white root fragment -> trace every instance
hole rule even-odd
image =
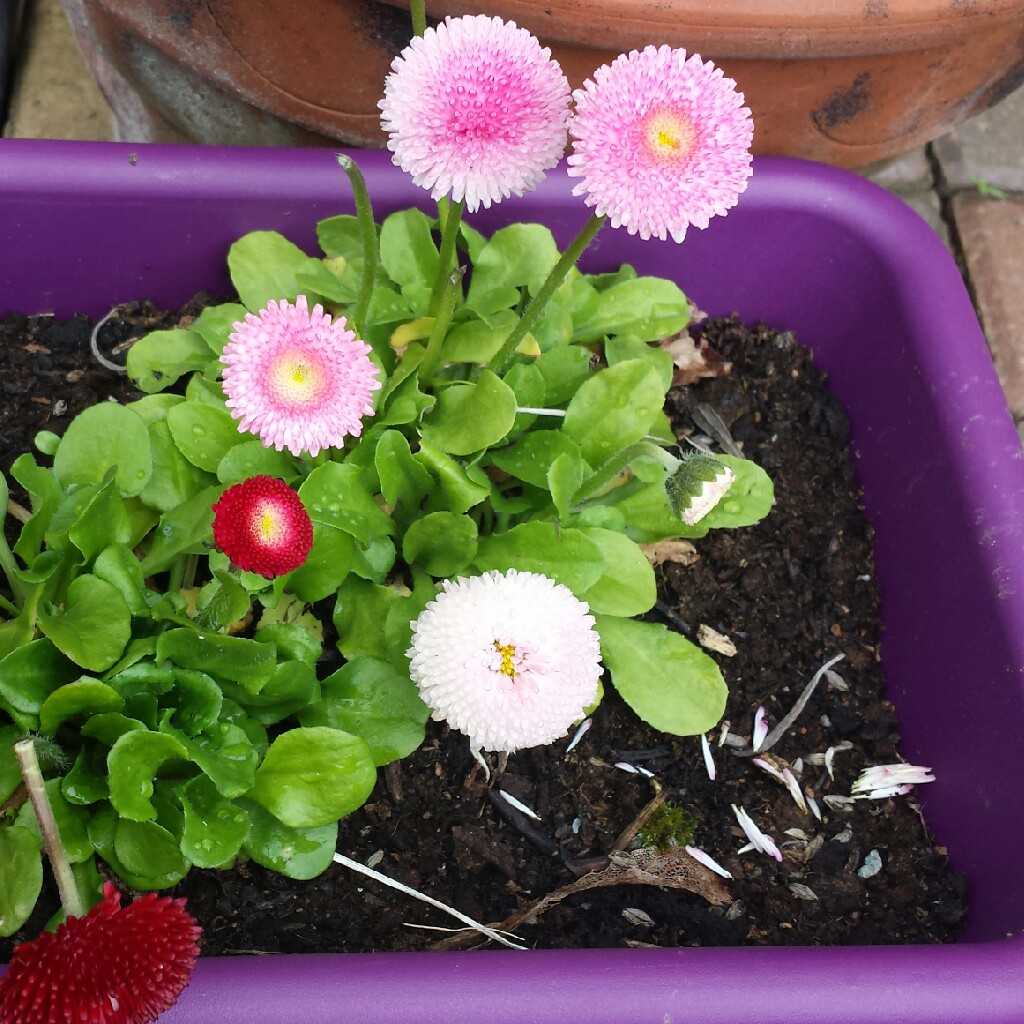
[[[499,788],[495,790],[504,801],[517,810],[534,820],[540,821],[541,817],[537,814],[529,807],[507,792]]]
[[[583,737],[592,726],[592,719],[587,718],[578,726],[572,738],[566,748],[566,753],[572,751],[578,744]]]
[[[453,917],[494,941],[511,949],[522,950],[527,947],[510,941],[496,931],[453,908],[429,896],[399,882],[339,853],[334,853],[333,861],[385,885],[437,908]]]
[[[697,642],[706,649],[727,657],[734,657],[738,652],[736,646],[730,638],[705,624],[700,624],[696,633]]]

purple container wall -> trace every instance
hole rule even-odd
[[[933,766],[939,781],[919,791],[929,822],[970,885],[970,916],[963,942],[945,947],[628,950],[561,952],[260,957],[202,961],[180,1002],[162,1019],[171,1024],[532,1022],[536,1024],[662,1024],[669,1021],[732,1024],[1019,1024],[1024,1018],[1024,877],[1019,867],[1024,826],[1024,458],[969,300],[953,261],[929,228],[898,200],[845,171],[784,159],[762,157],[740,206],[682,244],[647,242],[606,228],[585,258],[590,270],[632,262],[640,272],[675,277],[701,308],[713,314],[734,312],[797,332],[848,407],[866,508],[876,527],[876,564],[886,626],[882,652],[891,697],[900,709],[906,758]],[[115,302],[144,297],[173,306],[203,287],[228,293],[223,261],[229,242],[249,229],[277,229],[311,250],[319,217],[352,210],[347,184],[330,151],[228,150],[2,140],[0,144],[0,311],[103,314]],[[469,222],[487,233],[513,218],[545,220],[563,244],[586,216],[562,175],[554,174],[535,194],[475,214]],[[377,152],[358,154],[379,216],[413,203],[429,208],[428,198]]]

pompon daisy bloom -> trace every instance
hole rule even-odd
[[[601,670],[599,640],[589,608],[565,587],[540,574],[510,570],[506,573],[491,571],[480,576],[444,581],[442,591],[413,622],[410,673],[435,718],[468,735],[472,748],[511,752],[520,748],[549,743],[562,736],[596,699]]]
[[[444,196],[464,202],[469,212],[533,188],[560,159],[566,146],[569,114],[569,86],[559,66],[531,33],[499,18],[479,15],[448,19],[412,42],[392,63],[380,107],[394,161],[436,200]]]
[[[214,515],[213,530],[215,544],[238,568],[272,578],[288,573],[304,564],[313,543],[313,532],[311,520],[297,493],[281,480],[267,476],[255,476],[229,487],[213,507]]]
[[[0,981],[0,1018],[7,1024],[64,1024],[73,1020],[100,1024],[148,1024],[173,1005],[186,985],[198,956],[200,928],[184,908],[185,901],[150,893],[123,907],[115,885],[105,882],[102,901],[82,917],[70,917],[52,933],[43,933],[38,939],[16,946],[8,971]]]
[[[573,190],[600,216],[607,215],[614,227],[625,227],[629,233],[683,241],[688,226],[705,228],[712,216],[723,214],[736,203],[751,173],[752,118],[734,81],[696,54],[688,57],[685,50],[664,46],[629,52],[603,67],[574,94],[575,114],[569,126],[573,150],[568,159],[568,174],[583,179]]]
[[[378,370],[368,357],[371,347],[358,340],[343,316],[334,321],[319,304],[308,310],[306,297],[300,294],[294,303],[271,300],[259,314],[247,313],[244,322],[236,323],[221,356],[226,404],[234,418],[242,420],[238,429],[256,433],[266,447],[287,448],[294,456],[306,452],[315,456],[324,448],[340,446],[347,436],[358,436],[362,429],[362,416],[373,414],[372,393],[381,387]]]

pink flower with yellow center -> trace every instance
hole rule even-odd
[[[271,301],[259,314],[247,314],[244,322],[236,323],[221,356],[226,404],[234,418],[242,420],[238,429],[257,434],[265,446],[289,450],[294,456],[306,452],[315,456],[323,448],[342,446],[346,437],[360,435],[363,416],[373,414],[372,393],[381,387],[378,370],[368,357],[370,347],[357,339],[344,317],[333,320],[318,303],[310,312],[305,296],[299,295],[295,303]]]
[[[753,170],[750,149],[753,133],[752,116],[734,82],[712,63],[665,45],[632,52],[601,68],[573,94],[575,113],[568,129],[573,140],[567,174],[583,179],[572,191],[615,227],[625,227],[630,234],[682,241],[688,227],[706,228],[712,215],[722,215],[735,204]]]
[[[565,587],[540,574],[511,570],[506,573],[491,571],[480,576],[444,581],[442,591],[413,622],[410,673],[435,718],[468,735],[472,748],[506,751],[548,743],[562,736],[595,700],[601,671],[600,644],[589,609]]]
[[[380,106],[394,162],[411,175],[416,184],[430,190],[435,201],[443,196],[465,202],[468,212],[533,188],[561,158],[567,141],[566,128],[569,116],[569,86],[558,64],[529,32],[501,19],[480,15],[448,19],[414,40],[393,62]]]
[[[213,531],[215,544],[238,568],[272,578],[288,573],[303,565],[313,544],[313,532],[311,520],[297,493],[281,480],[267,476],[255,476],[227,489],[213,507],[214,515]]]

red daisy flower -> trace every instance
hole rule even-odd
[[[213,526],[215,544],[238,568],[272,578],[288,573],[304,564],[313,543],[313,532],[311,520],[297,493],[281,480],[262,475],[250,478],[227,489],[213,508],[215,516]]]
[[[184,908],[185,900],[147,894],[123,908],[117,887],[107,881],[102,901],[81,918],[71,917],[54,931],[16,947],[7,973],[0,980],[0,1018],[6,1024],[65,1024],[74,1020],[93,1024],[148,1024],[174,1004],[187,983],[199,953],[200,928]]]

